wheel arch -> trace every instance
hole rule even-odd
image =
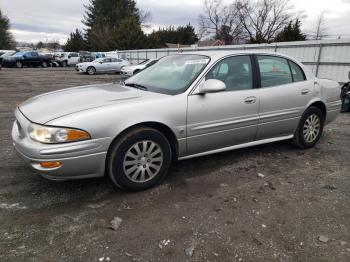
[[[164,135],[167,139],[169,142],[171,148],[173,160],[177,159],[178,153],[178,147],[179,147],[177,139],[175,134],[172,129],[168,126],[159,122],[150,121],[146,122],[141,122],[133,125],[126,128],[117,135],[113,140],[110,145],[108,149],[108,154],[113,145],[118,142],[121,137],[132,130],[137,128],[140,127],[147,127],[152,128],[158,131]]]
[[[327,114],[327,109],[325,103],[321,101],[314,101],[316,102],[312,102],[308,107],[308,108],[312,106],[319,108],[323,114],[325,120],[326,120]]]

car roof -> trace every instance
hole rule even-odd
[[[187,52],[183,52],[182,54],[202,55],[207,56],[214,60],[227,56],[233,55],[246,54],[246,55],[253,54],[270,55],[275,56],[279,56],[287,58],[292,60],[295,61],[295,59],[284,54],[279,53],[277,52],[273,52],[258,50],[217,50],[205,51],[197,50],[199,51]]]

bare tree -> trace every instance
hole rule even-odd
[[[322,11],[318,17],[316,21],[316,23],[312,32],[311,33],[311,37],[315,40],[320,40],[325,37],[327,36],[327,30],[325,26],[325,19],[324,17],[325,11]]]
[[[243,30],[236,7],[236,1],[229,5],[224,5],[221,0],[204,0],[204,13],[199,16],[199,35],[203,37],[204,36],[210,36],[214,35],[214,38],[217,39],[224,40],[226,44],[230,44],[234,42],[238,42],[242,34]]]
[[[278,32],[280,32],[289,21],[293,19],[293,7],[290,5],[289,0],[265,0],[257,1],[239,0],[236,4],[236,10],[238,10],[239,18],[246,33],[251,43],[262,43],[266,42],[268,43],[273,41]]]
[[[142,28],[150,29],[151,27],[151,23],[153,16],[152,18],[152,13],[150,11],[146,11],[140,10],[139,13],[141,25]]]

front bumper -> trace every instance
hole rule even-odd
[[[80,73],[85,73],[86,72],[86,68],[81,67],[77,66],[76,65],[75,70]]]
[[[16,61],[12,60],[3,60],[2,62],[2,66],[5,67],[14,67],[16,65]]]
[[[105,162],[108,148],[113,138],[94,139],[85,141],[61,144],[44,144],[36,142],[29,138],[26,131],[30,122],[17,108],[16,113],[16,120],[13,126],[12,133],[13,145],[18,154],[24,161],[45,178],[52,180],[62,180],[79,179],[96,177],[100,177],[104,176],[105,170]],[[46,161],[58,161],[62,163],[61,167],[53,168],[44,168],[40,166],[40,163]]]
[[[122,69],[121,74],[127,76],[132,76],[133,75],[133,71],[123,71]]]

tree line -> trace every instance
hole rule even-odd
[[[158,30],[153,30],[149,35],[145,34],[143,29],[148,27],[148,21],[150,18],[150,13],[146,13],[137,8],[135,0],[90,0],[89,5],[85,6],[86,10],[83,22],[85,26],[85,33],[77,29],[70,36],[64,48],[67,51],[92,50],[97,50],[101,51],[133,49],[158,48],[165,47],[165,43],[193,44],[197,42],[198,38],[195,32],[195,28],[189,24],[185,26],[180,26],[176,28],[171,26],[162,28]]]
[[[78,51],[82,50],[99,51],[154,48],[161,48],[166,47],[166,43],[185,45],[192,45],[200,40],[219,40],[226,45],[230,44],[253,43],[265,43],[291,41],[301,41],[306,40],[307,36],[301,29],[302,14],[298,13],[290,4],[290,0],[233,0],[228,3],[221,0],[203,0],[203,11],[198,20],[198,31],[190,24],[176,27],[172,26],[164,27],[147,34],[145,32],[150,26],[151,13],[141,11],[138,7],[135,0],[91,0],[84,6],[86,10],[82,22],[84,26],[84,31],[77,29],[71,33],[66,43],[63,47],[65,51]],[[9,31],[9,19],[2,14],[0,9],[0,49],[6,49],[14,46],[14,40]],[[324,20],[323,13],[316,23],[315,30],[308,35],[313,39],[320,39],[325,36]],[[38,42],[37,47],[57,47],[57,43],[46,43]]]

